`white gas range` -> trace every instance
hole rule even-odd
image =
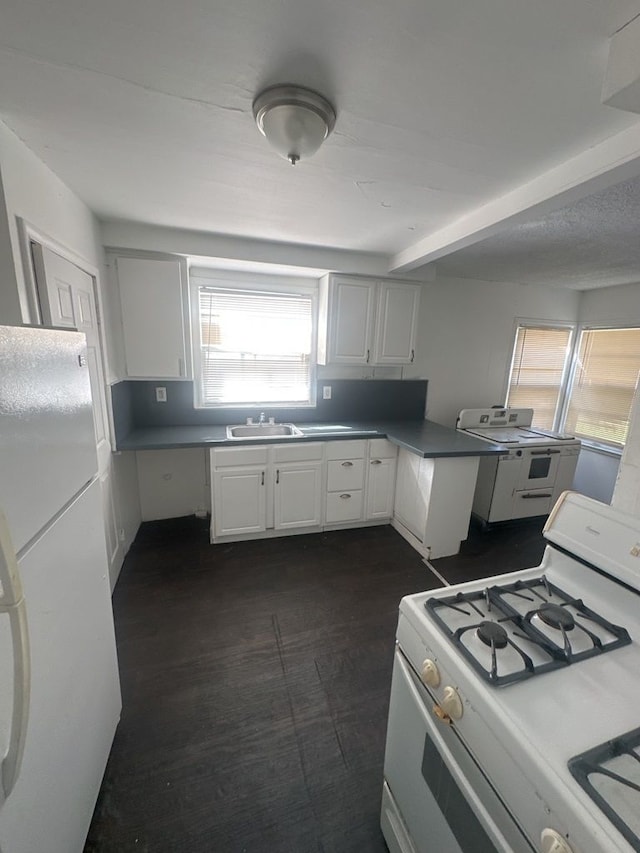
[[[457,429],[505,448],[502,456],[481,457],[472,510],[477,517],[487,524],[502,521],[548,514],[561,493],[572,486],[581,442],[572,436],[532,427],[534,409],[492,408],[488,409],[464,409],[457,415]]]
[[[559,500],[544,529],[548,545],[538,567],[405,597],[401,602],[388,725],[381,825],[391,853],[532,853],[627,853],[640,850],[640,521],[570,491]]]

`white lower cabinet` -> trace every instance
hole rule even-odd
[[[396,486],[397,447],[385,439],[371,439],[369,443],[367,494],[365,513],[366,519],[390,519],[393,514],[395,490]]]
[[[274,526],[275,530],[320,526],[322,522],[322,461],[278,464],[275,473],[274,498]]]
[[[345,441],[314,442],[218,448],[210,451],[212,496],[211,542],[222,542],[237,539],[284,535],[289,532],[311,532],[325,528],[387,523],[393,515],[397,448],[385,439]]]
[[[365,477],[364,464],[367,444],[365,440],[342,441],[328,442],[326,451],[327,457],[327,488],[325,512],[325,520],[327,524],[354,523],[363,519]]]
[[[213,504],[215,511],[212,515],[214,537],[262,532],[266,530],[266,493],[265,488],[266,472],[265,468],[231,468],[214,471],[213,479]]]
[[[261,535],[276,535],[277,531],[300,529],[308,530],[319,529],[322,522],[322,499],[323,443],[314,442],[286,445],[263,445],[211,450],[212,495],[211,542],[224,541],[228,538],[254,538]]]

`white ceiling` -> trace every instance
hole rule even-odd
[[[638,185],[633,181],[590,202],[576,202],[569,214],[540,215],[528,225],[509,224],[503,234],[467,248],[453,239],[432,256],[421,247],[449,226],[585,151],[602,151],[616,140],[640,125],[639,116],[600,103],[610,37],[640,12],[640,0],[415,0],[238,0],[223,4],[198,0],[109,0],[4,0],[0,33],[0,118],[101,217],[266,240],[389,254],[390,268],[407,269],[439,257],[438,269],[452,275],[576,285],[578,272],[585,287],[609,269],[615,281],[640,280],[640,252],[627,241],[638,233]],[[255,95],[266,85],[292,82],[318,89],[336,105],[338,116],[335,131],[315,157],[294,167],[277,157],[255,128],[251,108]],[[618,212],[620,202],[635,216],[635,232]],[[597,240],[586,255],[580,243],[583,235]],[[565,277],[549,274],[554,256]]]

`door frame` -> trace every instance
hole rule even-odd
[[[20,216],[16,217],[23,272],[32,325],[43,325],[43,320],[31,246],[32,242],[38,243],[78,267],[92,278],[94,296],[96,307],[102,366],[105,388],[105,398],[111,451],[115,453],[115,432],[111,399],[111,394],[109,393],[111,373],[107,359],[107,343],[104,319],[105,315],[100,283],[100,269],[85,258],[59,242]]]

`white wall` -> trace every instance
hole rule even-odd
[[[2,313],[2,322],[13,324],[34,321],[29,309],[28,278],[25,274],[18,228],[19,217],[55,243],[98,271],[98,284],[101,298],[104,293],[104,256],[98,223],[90,209],[0,121],[0,171],[4,193],[4,205],[0,219],[0,271],[7,254],[11,254],[12,276],[2,285],[6,290],[0,306],[8,309]],[[129,454],[119,460],[112,470],[112,482],[118,514],[117,523],[124,537],[122,556],[133,539],[140,523],[140,510],[136,491],[135,498],[130,493],[131,483],[136,481],[134,454]],[[9,239],[3,243],[3,220],[4,216]]]
[[[460,408],[484,407],[503,404],[517,321],[523,319],[576,321],[580,295],[576,292],[529,285],[438,278],[434,283],[424,283],[421,299],[417,362],[405,371],[405,376],[428,378],[427,418],[453,427]]]

